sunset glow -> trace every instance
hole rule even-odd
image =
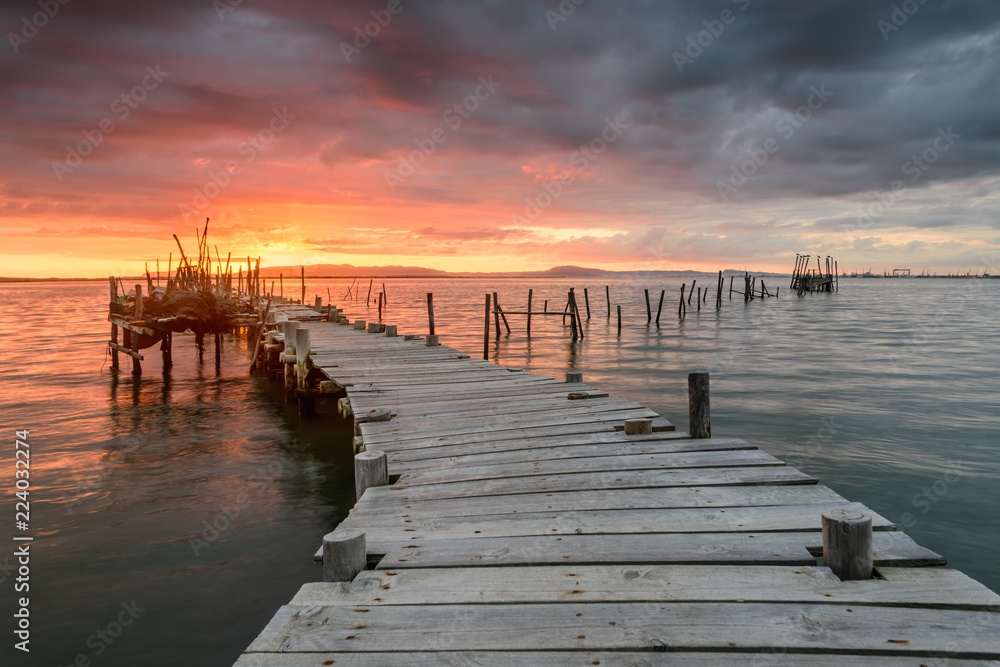
[[[996,111],[1000,9],[989,3],[924,4],[900,26],[893,23],[892,3],[852,2],[588,3],[527,2],[423,3],[396,1],[320,3],[305,1],[126,3],[63,3],[42,21],[37,2],[8,3],[0,12],[6,38],[0,62],[3,74],[0,275],[31,277],[91,277],[142,272],[143,263],[178,255],[172,234],[194,247],[195,228],[211,217],[210,240],[225,254],[262,256],[264,266],[304,264],[407,265],[454,271],[539,270],[566,264],[621,270],[746,268],[790,272],[796,252],[837,256],[843,269],[963,271],[992,266],[1000,243]]]

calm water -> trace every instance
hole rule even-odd
[[[190,336],[175,336],[174,368],[164,375],[156,348],[146,351],[145,376],[136,384],[127,372],[116,379],[105,360],[107,286],[100,283],[0,286],[0,415],[9,435],[0,463],[8,489],[14,487],[13,438],[15,429],[31,429],[31,655],[14,651],[9,627],[1,654],[18,660],[4,664],[69,665],[80,653],[97,665],[229,665],[303,582],[320,577],[310,555],[354,501],[348,426],[330,415],[302,420],[266,382],[246,376],[246,339],[228,338],[217,373],[210,341],[202,364]],[[1000,355],[996,347],[1000,280],[842,280],[840,294],[760,301],[725,300],[721,314],[710,307],[678,324],[676,309],[680,280],[640,278],[610,282],[612,304],[623,306],[623,332],[606,315],[603,280],[390,280],[383,320],[405,332],[426,333],[425,293],[434,291],[437,330],[443,342],[478,356],[482,351],[484,293],[497,291],[506,310],[524,310],[528,288],[534,288],[534,307],[561,311],[569,286],[590,290],[591,314],[584,341],[573,344],[559,317],[534,318],[530,342],[524,335],[524,316],[510,316],[513,333],[489,342],[490,359],[560,378],[569,369],[581,370],[586,382],[648,406],[686,429],[686,372],[711,370],[713,434],[743,437],[902,525],[918,542],[947,556],[951,564],[997,590],[1000,578],[991,556],[999,549]],[[13,544],[13,497],[7,492],[0,569],[4,618],[13,613]],[[307,294],[331,295],[353,318],[376,315],[363,302],[344,301],[347,281],[310,281]],[[660,327],[647,324],[642,288],[650,288],[654,318],[660,289],[668,290]],[[764,278],[770,287],[788,288],[784,278]],[[118,618],[131,621],[118,635]]]

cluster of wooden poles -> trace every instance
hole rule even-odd
[[[549,311],[546,299],[542,311],[532,310],[533,290],[529,288],[526,311],[505,311],[500,304],[497,292],[487,293],[485,297],[484,320],[484,358],[488,358],[489,341],[491,330],[491,316],[493,321],[492,327],[497,341],[501,338],[501,322],[508,335],[512,332],[506,315],[526,315],[526,333],[531,336],[531,316],[562,316],[564,326],[568,317],[572,340],[581,340],[585,337],[582,312],[586,312],[586,321],[591,320],[591,307],[588,288],[584,288],[584,309],[579,307],[575,288],[569,288],[566,305],[562,311]],[[697,286],[697,280],[692,280],[689,288],[686,282],[681,285],[677,313],[678,319],[683,320],[692,301],[699,312],[706,303],[712,288]],[[743,277],[743,291],[733,287],[734,276],[730,275],[729,290],[729,300],[736,294],[743,296],[745,301],[779,296],[780,286],[773,293],[768,290],[762,278],[758,287],[757,278],[746,272]],[[722,306],[725,286],[723,272],[719,271],[715,291],[715,307],[718,311]],[[659,326],[667,290],[661,290],[655,314],[655,323]],[[644,290],[648,322],[653,322],[654,318],[649,288]],[[612,304],[610,296],[610,286],[605,285],[607,317],[610,321],[612,311]],[[615,305],[618,333],[622,330],[622,305]]]

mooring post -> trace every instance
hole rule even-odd
[[[485,296],[485,317],[484,332],[483,355],[484,360],[488,360],[489,332],[490,334],[490,309],[491,297],[488,292]]]
[[[301,298],[300,303],[304,305],[305,301],[306,287],[305,283],[304,266],[301,266]]]
[[[709,372],[698,372],[688,374],[689,404],[689,434],[691,438],[711,438],[711,433],[709,392]]]
[[[388,485],[389,481],[387,466],[387,458],[385,452],[374,450],[368,450],[355,455],[354,459],[355,467],[355,476],[356,496],[359,501],[367,489],[371,487]]]
[[[610,321],[611,310],[610,297],[609,287],[610,286],[606,285],[606,290],[607,312],[607,317]]]
[[[591,314],[589,302],[589,298],[588,289],[584,287],[585,302],[587,317],[588,322],[591,318]]]
[[[651,306],[650,305],[649,292],[648,288],[644,289],[644,293],[647,310],[647,322],[652,321]]]
[[[493,303],[493,308],[494,324],[496,333],[495,334],[496,340],[500,340],[500,323],[499,314],[498,295],[497,291],[492,293]]]
[[[583,383],[583,376],[582,372],[566,372],[566,383]]]
[[[370,299],[373,281],[373,279],[370,279],[370,282],[366,299],[366,308],[370,306]]]
[[[367,565],[366,540],[364,531],[356,529],[338,529],[324,536],[323,541],[323,582],[347,582],[351,581],[362,571],[366,569]]]
[[[427,293],[427,305],[429,324],[429,335],[435,335],[435,322],[434,318],[433,297],[433,293]]]
[[[315,296],[314,303],[314,310],[321,313],[322,311],[322,300],[321,296]]]
[[[575,301],[573,289],[571,288],[568,294],[568,299],[567,308],[568,308],[571,320],[571,332],[572,340],[575,341],[578,339],[578,324],[577,315],[575,309]]]
[[[824,511],[822,517],[823,558],[827,566],[842,580],[862,580],[871,578],[873,570],[873,537],[871,516],[861,511],[842,508],[837,508]]]
[[[379,323],[381,323],[382,319],[383,296],[381,291],[378,296],[379,297],[378,304],[378,315]]]
[[[144,307],[143,300],[143,292],[141,284],[135,284],[135,303],[134,318],[137,320],[142,319]]]
[[[656,324],[659,325],[660,321],[661,311],[662,313],[662,307],[665,295],[665,289],[661,290],[661,294],[659,299],[656,320]]]
[[[533,289],[529,288],[528,298],[527,303],[527,336],[530,337],[531,331],[531,311],[532,303]]]
[[[619,336],[622,329],[621,306],[617,304],[617,329]]]
[[[120,366],[119,361],[118,351],[115,347],[111,347],[112,367],[115,370],[119,370]],[[118,329],[117,325],[112,323],[111,326],[111,341],[113,345],[118,345]]]

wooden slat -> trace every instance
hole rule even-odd
[[[810,550],[822,553],[822,535],[816,532],[659,534],[536,536],[454,540],[423,540],[415,542],[367,539],[368,553],[386,553],[377,569],[421,567],[517,566],[555,564],[647,563],[652,564],[767,564],[812,565],[816,562]],[[945,561],[941,556],[918,545],[902,532],[875,532],[873,544],[874,563],[878,566],[921,566],[944,565]]]
[[[807,604],[796,605],[756,603],[663,603],[627,603],[371,606],[353,608],[336,606],[284,606],[248,651],[314,652],[323,651],[398,651],[403,647],[412,651],[468,650],[570,650],[593,649],[616,650],[698,650],[735,651],[786,647],[790,652],[930,656],[941,652],[940,636],[953,638],[951,656],[985,659],[1000,659],[1000,614],[953,610]]]
[[[1000,596],[958,571],[938,568],[879,568],[880,579],[843,582],[826,567],[694,565],[588,565],[567,567],[463,568],[379,570],[364,571],[352,582],[306,584],[291,601],[292,605],[333,605],[484,604],[532,602],[762,602],[903,606],[1000,612]]]

